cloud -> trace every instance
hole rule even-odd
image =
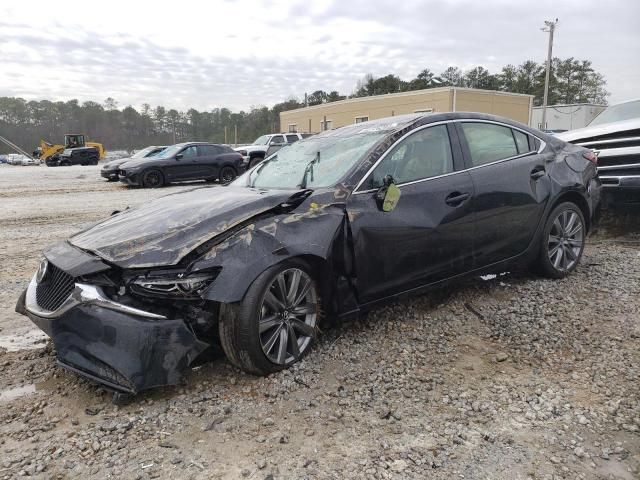
[[[128,1],[116,0],[99,12],[79,0],[36,4],[48,22],[31,22],[35,5],[31,0],[0,8],[0,52],[3,74],[0,78],[0,94],[30,98],[101,100],[111,95],[122,105],[162,104],[168,107],[208,109],[221,105],[236,109],[262,104],[270,105],[293,95],[301,99],[304,93],[320,89],[351,93],[357,80],[367,73],[378,75],[394,73],[408,80],[425,68],[439,72],[451,64],[467,69],[480,64],[494,71],[506,64],[532,59],[542,62],[546,53],[546,35],[539,29],[551,11],[560,18],[554,52],[558,56],[593,60],[594,67],[606,76],[615,101],[638,95],[635,88],[640,78],[640,63],[634,60],[640,52],[640,40],[635,22],[640,16],[640,3],[634,0],[615,0],[605,3],[592,0],[556,2],[545,0],[524,3],[501,0],[470,1],[362,0],[318,2],[288,1],[257,2],[231,1],[205,3],[183,0],[179,7],[160,0],[154,9]],[[85,12],[78,16],[60,14],[75,11]]]

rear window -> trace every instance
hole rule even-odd
[[[527,153],[531,150],[529,142],[529,136],[522,132],[514,129],[513,132],[519,154]]]
[[[518,155],[518,151],[514,137],[511,128],[495,124],[485,123],[463,122],[461,126],[468,145],[473,166],[478,166]]]

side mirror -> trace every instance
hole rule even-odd
[[[379,209],[385,212],[389,212],[395,209],[402,193],[395,183],[395,181],[391,175],[386,175],[383,181],[383,186],[379,188],[375,195],[376,202]]]
[[[183,155],[185,154],[179,153],[175,155],[175,159],[178,160],[182,159],[185,156]]]

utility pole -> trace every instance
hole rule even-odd
[[[545,80],[542,110],[541,130],[546,128],[546,115],[548,99],[548,94],[550,75],[552,57],[553,41],[554,33],[558,20],[556,17],[555,21],[545,21],[545,26],[541,30],[549,33],[548,50],[548,54],[547,58]]]

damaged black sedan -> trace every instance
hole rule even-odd
[[[465,276],[529,265],[551,278],[563,278],[577,267],[600,195],[595,156],[590,152],[509,120],[481,114],[448,113],[391,117],[331,130],[284,148],[225,187],[204,187],[166,196],[141,207],[124,211],[45,250],[42,264],[16,306],[53,339],[60,365],[126,393],[179,382],[182,374],[211,345],[220,345],[231,362],[249,373],[265,375],[295,363],[311,350],[323,319],[355,315],[404,294],[421,292]]]

